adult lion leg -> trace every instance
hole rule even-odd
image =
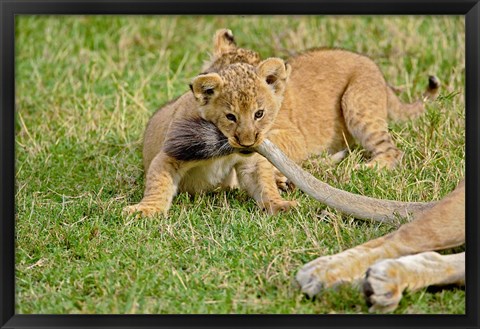
[[[425,287],[433,285],[441,285],[454,284],[463,285],[465,282],[465,252],[451,255],[441,255],[436,252],[424,252],[419,254],[401,257],[396,259],[390,259],[382,260],[376,263],[368,269],[366,275],[363,285],[363,289],[368,305],[370,306],[369,311],[375,311],[388,312],[393,310],[397,307],[405,289],[413,291]]]
[[[166,214],[171,205],[172,200],[176,193],[181,176],[180,168],[180,162],[168,156],[161,151],[152,161],[146,175],[146,185],[143,199],[137,204],[125,207],[124,212],[132,214],[138,212],[147,217],[160,213]]]
[[[236,168],[238,179],[240,186],[246,190],[257,202],[264,210],[271,214],[275,214],[281,211],[286,211],[290,208],[296,205],[296,201],[289,201],[285,200],[280,196],[277,185],[273,166],[264,158],[257,154],[254,154],[245,161],[239,164]]]
[[[396,308],[405,289],[414,290],[431,285],[464,284],[465,278],[465,253],[450,255],[441,255],[432,251],[393,259],[381,260],[370,267],[367,271],[363,286],[364,293],[372,311],[390,311]],[[465,194],[464,181],[462,181],[456,189],[435,206],[421,213],[416,221],[407,224],[400,229],[398,235],[404,243],[408,243],[414,253],[421,251],[445,249],[463,244],[465,240]]]
[[[310,296],[318,294],[322,288],[327,288],[343,282],[352,282],[361,279],[368,268],[379,260],[414,254],[421,252],[449,248],[463,244],[465,240],[464,205],[465,189],[463,180],[456,189],[434,206],[419,213],[412,222],[407,223],[394,232],[379,238],[332,256],[321,257],[303,266],[297,274],[296,278],[302,287],[302,291]]]

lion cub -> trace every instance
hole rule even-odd
[[[229,65],[215,73],[202,74],[193,79],[191,86],[192,93],[186,94],[156,113],[149,123],[145,134],[144,151],[144,161],[146,173],[146,186],[144,196],[140,203],[126,208],[127,212],[132,213],[138,211],[147,216],[157,213],[167,213],[174,195],[179,191],[194,193],[213,189],[219,186],[236,186],[238,179],[238,184],[264,208],[272,213],[290,208],[295,202],[283,200],[279,194],[269,162],[261,156],[248,150],[262,142],[271,128],[281,105],[286,84],[291,68],[278,58],[269,58],[255,66],[244,63],[237,63]],[[168,155],[163,148],[166,140],[178,138],[174,126],[187,120],[203,119],[212,122],[239,152],[219,157],[207,159],[192,159],[188,161],[179,160]]]
[[[407,104],[402,104],[384,79],[378,67],[367,57],[340,49],[320,49],[308,51],[289,59],[288,65],[276,57],[260,62],[260,56],[254,51],[237,47],[230,30],[219,30],[214,37],[214,55],[201,74],[193,79],[191,86],[192,93],[185,94],[156,112],[147,125],[144,140],[143,154],[146,177],[146,185],[144,197],[140,203],[126,208],[129,213],[138,211],[147,216],[168,211],[174,195],[179,191],[194,193],[212,189],[219,186],[232,187],[239,185],[253,197],[262,208],[273,214],[291,207],[296,202],[282,200],[276,185],[283,186],[284,178],[269,162],[257,154],[249,154],[249,149],[258,145],[267,137],[278,146],[294,161],[300,162],[312,155],[325,151],[335,153],[342,150],[355,139],[373,155],[368,164],[391,168],[401,159],[402,152],[396,148],[388,131],[387,118],[400,120],[415,117],[424,111],[423,101]],[[164,149],[165,139],[175,139],[175,122],[201,118],[214,123],[227,138],[230,145],[246,154],[238,153],[212,159],[193,159],[185,161],[167,155]],[[438,81],[432,77],[424,98],[433,98],[438,90]]]

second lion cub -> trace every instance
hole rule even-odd
[[[436,77],[430,76],[423,98],[410,104],[402,103],[384,78],[378,66],[368,57],[342,49],[330,48],[315,48],[301,53],[288,59],[287,63],[291,66],[292,70],[285,92],[283,103],[275,122],[268,135],[270,140],[278,146],[293,160],[299,162],[312,155],[327,151],[332,154],[344,149],[347,144],[359,143],[372,155],[368,165],[391,168],[397,165],[403,154],[394,144],[388,129],[387,120],[396,121],[404,121],[415,118],[424,112],[424,100],[433,99],[437,96],[440,84]],[[213,72],[226,63],[230,63],[247,51],[252,52],[238,47],[232,37],[216,38],[214,55],[210,68],[204,72]]]

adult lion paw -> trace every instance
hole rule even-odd
[[[405,288],[401,280],[399,268],[402,265],[394,259],[388,259],[377,262],[367,270],[363,285],[363,292],[370,312],[390,312],[396,309],[402,297],[402,293]]]
[[[348,269],[344,266],[349,264],[345,263],[344,259],[338,259],[334,256],[323,256],[325,257],[320,257],[304,265],[297,273],[296,278],[301,287],[301,291],[311,298],[320,293],[322,289],[334,287],[340,284],[353,281],[354,279]]]

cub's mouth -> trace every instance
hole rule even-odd
[[[254,148],[257,144],[258,146],[258,139],[254,144],[246,146],[241,144],[234,138],[229,138],[228,141],[231,147],[235,149],[237,153],[244,155],[249,155],[255,152]]]

